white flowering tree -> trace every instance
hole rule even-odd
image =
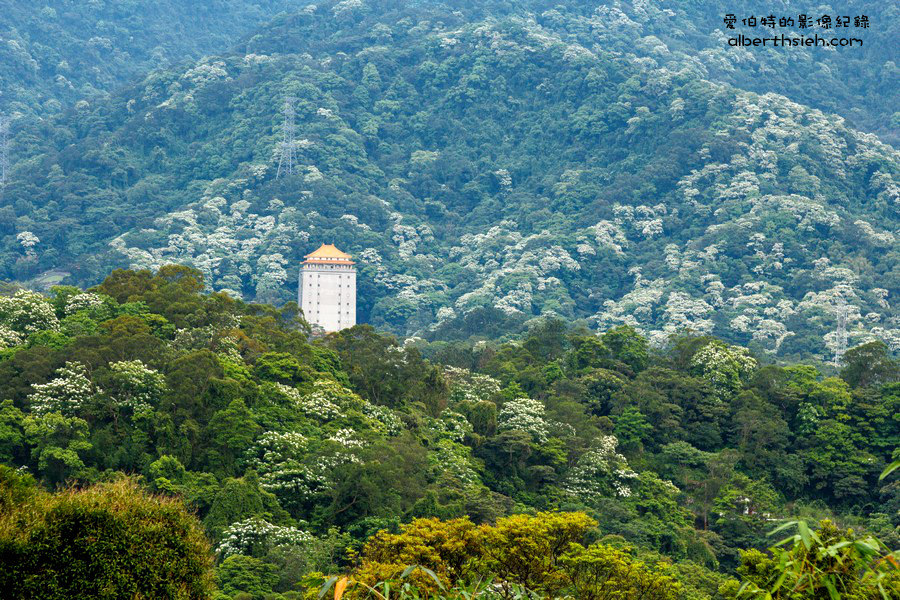
[[[314,382],[312,392],[303,394],[295,388],[282,384],[273,384],[277,394],[281,399],[285,400],[306,416],[324,422],[335,420],[345,415],[350,411],[360,411],[364,409],[365,403],[359,396],[333,380],[319,380]]]
[[[158,404],[166,390],[166,384],[165,377],[157,371],[149,367],[139,360],[114,362],[109,365],[110,373],[109,379],[105,383],[103,391],[115,400],[117,406],[129,409],[135,413],[148,411]]]
[[[257,516],[234,523],[224,530],[221,541],[216,548],[217,553],[223,559],[233,555],[242,555],[260,557],[264,556],[272,549],[283,546],[301,546],[307,544],[313,540],[313,535],[293,527],[275,525]]]
[[[455,442],[463,442],[466,436],[472,432],[472,426],[464,415],[450,410],[445,410],[438,419],[427,418],[428,427],[435,440],[449,440]]]
[[[300,461],[309,451],[309,442],[305,436],[296,432],[282,433],[271,431],[265,433],[256,441],[254,445],[247,453],[246,464],[261,474],[273,471],[277,466],[292,461]]]
[[[471,447],[446,439],[439,441],[434,449],[428,456],[429,463],[439,479],[454,479],[465,488],[481,486],[481,480],[478,474],[475,460],[472,456]]]
[[[467,369],[447,366],[444,370],[444,374],[450,385],[450,402],[454,404],[460,402],[476,402],[490,399],[500,391],[500,385],[499,381],[488,375],[473,373]]]
[[[629,466],[625,457],[617,452],[618,439],[614,436],[601,436],[597,445],[583,454],[569,472],[563,483],[563,489],[569,495],[589,505],[597,498],[618,496],[627,497],[631,495],[631,482],[639,476]]]
[[[301,507],[326,493],[333,486],[329,474],[332,469],[346,461],[337,456],[315,456],[314,452],[316,443],[300,433],[294,432],[277,432],[271,431],[262,435],[248,451],[246,458],[247,465],[258,472],[262,488],[277,495],[281,504],[287,509],[292,510]]]
[[[712,384],[720,399],[724,399],[738,390],[757,366],[757,361],[751,357],[747,349],[729,345],[717,340],[713,340],[698,350],[691,359],[691,367],[698,375]]]
[[[363,414],[371,420],[375,430],[388,436],[395,436],[401,434],[404,428],[403,423],[393,410],[387,407],[370,403],[366,401],[363,406],[362,410]]]
[[[59,331],[59,322],[49,299],[42,295],[28,290],[20,290],[11,296],[0,296],[0,326],[26,336],[31,333],[42,331]]]
[[[111,300],[107,297],[97,294],[89,292],[83,292],[65,297],[64,314],[68,317],[79,313],[83,313],[100,321],[113,316],[113,311],[111,305]]]
[[[545,416],[545,408],[542,402],[528,398],[517,398],[506,403],[501,409],[498,415],[498,431],[507,431],[518,430],[523,431],[531,435],[534,442],[541,443],[546,442],[549,437],[549,426]]]
[[[95,388],[88,375],[87,366],[74,360],[65,364],[55,372],[56,377],[45,384],[32,384],[33,391],[28,397],[32,412],[37,415],[41,415],[54,412],[69,416],[77,414],[87,401],[95,395]]]
[[[34,249],[35,246],[40,243],[40,239],[35,234],[30,231],[22,231],[15,237],[25,251],[27,257],[32,258],[36,257],[37,255]]]
[[[25,340],[21,334],[6,326],[0,324],[0,350],[12,348],[21,344]]]

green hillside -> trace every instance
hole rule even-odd
[[[212,286],[246,298],[279,303],[295,297],[298,260],[321,241],[335,241],[361,262],[359,318],[406,336],[446,338],[515,330],[537,315],[582,319],[592,326],[634,325],[656,345],[685,328],[746,344],[764,356],[833,358],[838,305],[847,303],[850,345],[880,337],[895,349],[900,341],[894,297],[898,290],[897,151],[839,117],[800,105],[778,94],[754,94],[722,83],[723,74],[687,60],[688,34],[658,60],[623,50],[622,26],[609,23],[605,11],[540,10],[538,5],[500,4],[450,10],[437,3],[341,2],[281,17],[240,45],[241,51],[156,73],[104,102],[76,106],[59,120],[19,123],[13,146],[17,165],[0,201],[1,275],[37,283],[49,273],[71,273],[70,282],[92,283],[113,266],[155,268],[172,261],[194,265]],[[299,167],[295,175],[276,180],[282,101],[296,96]],[[755,78],[746,73],[730,77],[741,85]]]
[[[900,581],[883,554],[900,541],[900,483],[877,479],[900,443],[900,365],[879,342],[851,349],[839,377],[826,377],[810,365],[762,366],[746,349],[706,337],[683,337],[658,352],[627,326],[596,332],[546,320],[512,343],[402,344],[364,324],[314,341],[293,303],[282,308],[242,303],[223,294],[204,294],[199,272],[169,265],[157,272],[115,271],[93,290],[57,286],[48,297],[24,290],[0,297],[0,458],[0,539],[0,583],[9,597],[63,598],[117,596],[275,600],[313,598],[326,577],[346,573],[368,585],[400,577],[410,564],[427,567],[446,588],[497,582],[486,598],[642,598],[650,600],[734,599],[740,580],[769,589],[780,572],[793,572],[757,551],[775,543],[766,533],[790,518],[833,520],[785,549],[783,557],[807,557],[822,574],[803,576],[811,597],[821,597],[827,585],[839,586],[847,598],[879,599],[878,582],[891,598]],[[436,593],[435,583],[423,572],[408,580]],[[467,598],[461,593],[406,598]],[[814,554],[830,545],[835,561]],[[516,583],[537,595],[515,594]],[[367,597],[358,585],[351,597]]]
[[[47,0],[40,2],[5,2],[0,15],[0,111],[19,116],[52,114],[79,100],[97,100],[124,84],[143,77],[152,70],[217,52],[232,45],[240,38],[279,12],[297,6],[288,0],[156,0],[150,3],[131,0]]]

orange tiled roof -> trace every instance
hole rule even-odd
[[[348,261],[352,258],[352,256],[339,250],[332,244],[322,244],[317,250],[305,256],[306,260],[312,262],[316,262],[334,260],[340,260],[341,262]]]

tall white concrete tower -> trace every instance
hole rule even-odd
[[[307,255],[301,267],[298,299],[298,303],[306,319],[310,324],[318,325],[328,333],[354,326],[356,322],[356,270],[351,256],[339,250],[332,244],[322,244],[320,248]]]

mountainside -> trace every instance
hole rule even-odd
[[[445,337],[488,333],[491,324],[509,328],[541,314],[586,320],[602,328],[629,322],[656,342],[681,329],[715,334],[778,357],[833,355],[837,306],[845,302],[851,345],[875,336],[900,347],[900,327],[893,299],[900,287],[897,250],[900,155],[894,148],[832,116],[772,93],[760,95],[726,85],[752,83],[752,68],[729,72],[726,45],[681,29],[694,15],[654,3],[612,4],[595,9],[535,11],[499,3],[488,8],[424,3],[382,3],[377,10],[361,2],[345,1],[278,18],[231,53],[153,75],[103,102],[80,106],[53,122],[22,121],[14,139],[15,169],[0,202],[0,276],[27,280],[53,269],[69,271],[76,282],[92,283],[111,267],[189,263],[201,270],[212,287],[275,303],[295,297],[298,260],[321,241],[334,242],[360,259],[360,319],[408,335]],[[282,101],[296,96],[299,167],[294,175],[276,180]],[[845,105],[870,120],[892,106],[890,96],[848,99]],[[833,79],[854,63],[826,57],[816,64]],[[707,39],[710,49],[690,59],[694,39]],[[691,9],[711,23],[715,9],[701,3]],[[826,104],[844,96],[823,92],[810,95]],[[779,91],[797,96],[806,87],[784,84]],[[768,69],[764,55],[738,54]],[[786,81],[802,64],[778,72]]]
[[[550,599],[736,600],[738,590],[802,585],[807,598],[824,599],[835,586],[844,598],[871,600],[900,597],[896,547],[900,546],[900,480],[879,476],[897,458],[900,441],[900,364],[879,341],[848,350],[839,377],[828,377],[809,364],[762,365],[744,348],[707,337],[682,337],[658,352],[626,325],[599,333],[556,320],[542,321],[514,342],[404,344],[363,324],[315,339],[293,304],[279,309],[206,292],[196,269],[169,265],[154,273],[117,270],[90,291],[59,285],[48,296],[25,290],[0,297],[0,585],[8,598],[132,597],[210,600],[295,600],[322,597],[323,583],[345,575],[372,588],[390,579],[395,599],[471,600],[473,586],[494,589],[474,596],[483,600]],[[805,519],[796,538],[767,548],[792,532],[792,519]],[[407,577],[415,564],[433,571],[433,577]],[[373,598],[357,583],[344,598]],[[431,591],[402,590],[403,581]],[[781,536],[767,535],[781,522]],[[511,583],[531,591],[515,594]]]
[[[702,78],[728,83],[756,93],[776,92],[805,105],[844,116],[855,128],[875,133],[895,145],[900,139],[900,92],[896,83],[900,74],[895,40],[900,32],[900,6],[868,0],[850,0],[833,5],[813,5],[783,0],[775,3],[748,0],[732,6],[706,0],[687,2],[661,2],[640,0],[628,2],[599,2],[597,7],[574,3],[569,9],[555,5],[540,15],[541,24],[559,29],[580,43],[589,46],[596,44],[606,49],[643,58],[652,64],[687,70]],[[783,35],[790,37],[851,38],[858,40],[853,47],[777,46],[730,47],[727,39],[738,36],[771,38]],[[734,30],[727,29],[723,19],[729,14],[735,17]],[[815,24],[825,14],[832,20],[828,29]],[[761,19],[772,15],[777,23],[772,26],[760,24]],[[800,27],[801,14],[814,24],[810,27]],[[756,18],[755,26],[743,25],[743,18]],[[856,18],[867,18],[868,26],[856,25]],[[792,19],[792,25],[781,26],[781,18]]]
[[[152,2],[129,0],[48,0],[38,3],[13,1],[4,3],[0,16],[0,111],[21,114],[43,114],[56,112],[74,101],[101,97],[124,83],[144,75],[153,69],[214,53],[230,46],[242,36],[279,12],[296,6],[288,0],[156,0]]]

